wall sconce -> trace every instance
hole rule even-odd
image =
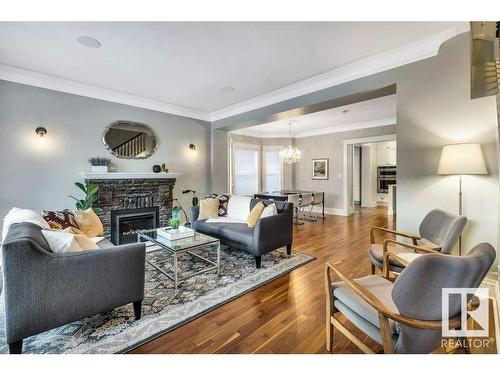
[[[35,131],[39,136],[40,138],[40,140],[45,141],[45,137],[47,133],[47,132],[46,128],[42,127],[37,127]]]
[[[193,152],[196,151],[196,146],[195,145],[191,143],[189,146],[189,149],[193,151]]]

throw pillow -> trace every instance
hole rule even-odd
[[[265,207],[263,203],[262,202],[258,202],[253,208],[248,216],[247,221],[247,223],[248,227],[252,228],[256,226],[257,220],[259,220],[263,211]]]
[[[19,223],[23,223],[28,222],[36,225],[43,229],[50,229],[49,223],[46,221],[40,213],[33,210],[14,207],[7,214],[4,219],[2,234],[2,241],[4,240],[11,225]]]
[[[42,234],[46,240],[52,252],[56,254],[69,253],[74,252],[78,252],[88,250],[98,249],[98,246],[94,243],[87,237],[85,235],[69,233],[70,230],[66,229],[64,230],[41,230]]]
[[[200,207],[198,220],[204,220],[212,218],[216,218],[218,217],[218,213],[219,201],[217,198],[208,198],[200,201]]]
[[[79,229],[88,237],[94,237],[103,236],[104,228],[103,230],[103,225],[101,221],[95,212],[90,208],[84,211],[73,211],[74,216]]]
[[[228,217],[241,219],[246,221],[250,212],[250,206],[251,198],[244,196],[236,196],[232,195],[228,202],[227,215]]]
[[[50,228],[57,229],[65,229],[69,227],[73,227],[79,229],[75,219],[74,215],[71,211],[66,209],[62,211],[52,211],[44,210],[42,213],[44,218],[49,224]]]
[[[277,209],[277,207],[275,203],[272,203],[265,207],[260,217],[262,218],[271,216],[276,215],[278,214]]]
[[[228,194],[223,194],[219,196],[218,197],[219,203],[218,212],[218,216],[221,217],[227,217],[227,212],[228,204],[230,197],[230,195]]]

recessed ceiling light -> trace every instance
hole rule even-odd
[[[235,89],[232,87],[229,86],[221,88],[221,91],[224,92],[228,93],[229,92],[233,92]]]
[[[79,43],[87,47],[92,48],[97,48],[101,47],[101,43],[96,39],[89,36],[78,36],[76,39]]]
[[[345,114],[349,112],[351,110],[347,109],[345,109],[341,111],[343,112],[341,113]]]

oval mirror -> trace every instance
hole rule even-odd
[[[103,135],[103,142],[108,150],[115,156],[119,158],[136,159],[141,159],[150,157],[155,151],[158,145],[158,141],[152,129],[146,125],[141,123],[126,121],[116,121],[107,127]]]

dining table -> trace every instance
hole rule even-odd
[[[313,191],[309,191],[296,189],[287,189],[283,190],[268,192],[261,192],[254,194],[254,199],[261,199],[281,201],[287,201],[289,195],[298,194],[301,198],[303,193],[311,193],[315,196],[321,195],[321,205],[322,209],[321,216],[324,221],[326,219],[325,214],[325,196],[324,192]]]

